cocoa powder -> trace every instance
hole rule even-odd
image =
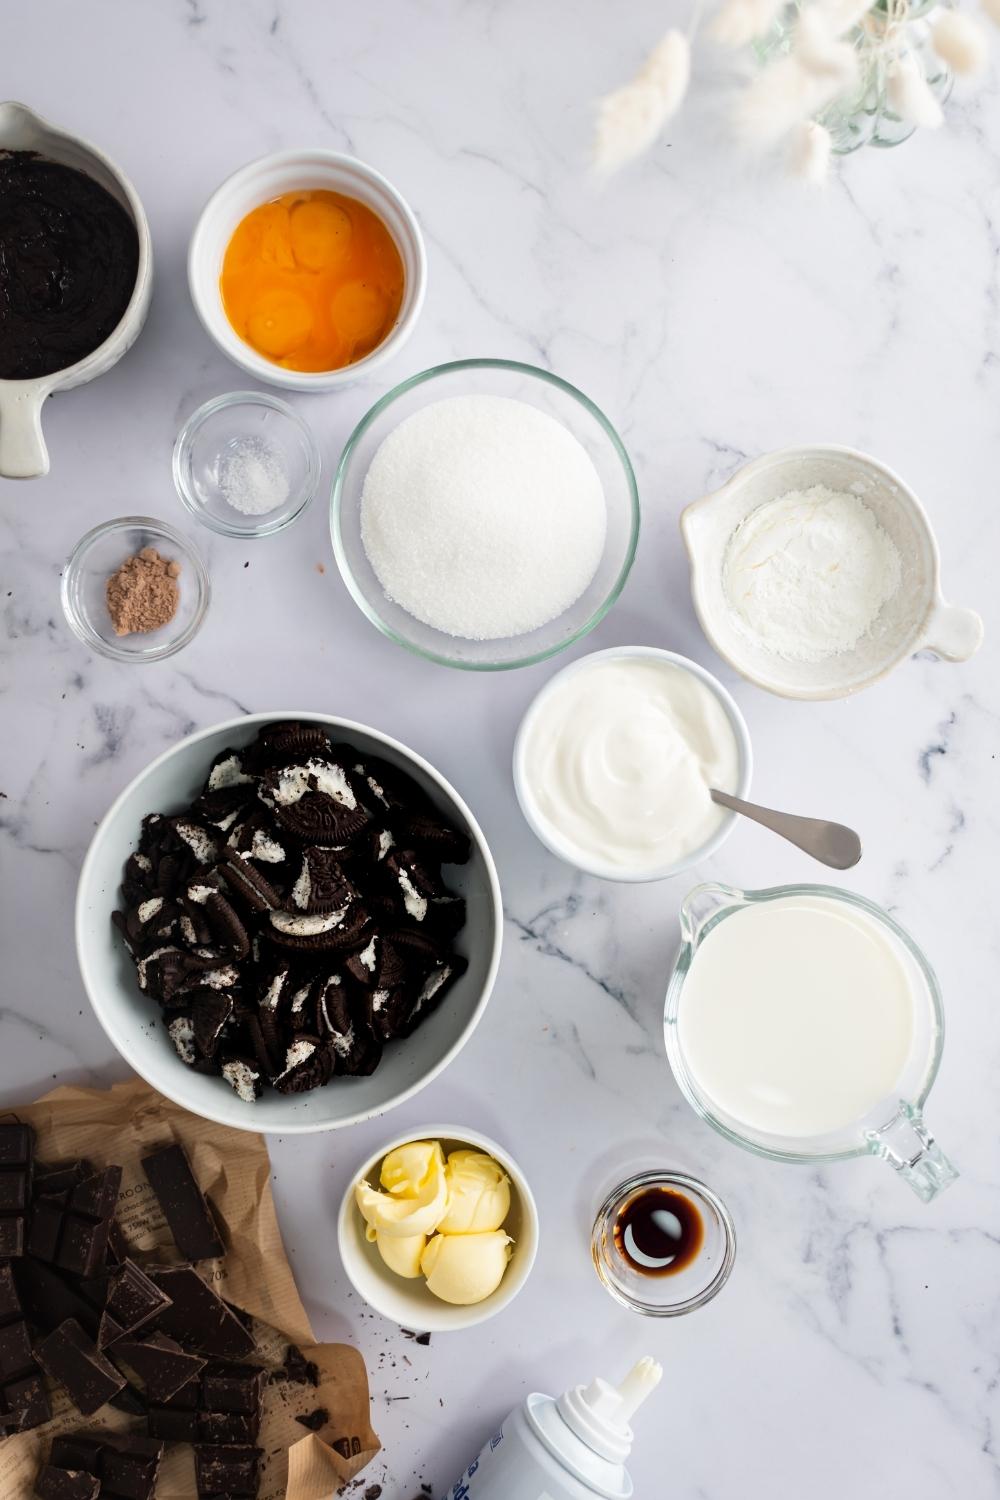
[[[178,609],[180,564],[162,557],[153,547],[145,547],[137,554],[128,558],[106,582],[106,600],[115,634],[120,636],[157,630],[170,622]]]

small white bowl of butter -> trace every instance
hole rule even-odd
[[[711,801],[711,787],[744,799],[750,794],[752,752],[748,728],[733,698],[713,675],[690,659],[663,649],[631,645],[586,655],[554,676],[533,700],[520,726],[514,748],[513,771],[516,794],[526,821],[541,842],[564,862],[602,879],[633,883],[656,881],[680,874],[714,853],[732,830],[737,815]]]
[[[475,1131],[447,1123],[393,1137],[359,1167],[343,1197],[338,1222],[338,1243],[345,1271],[356,1291],[379,1313],[404,1327],[423,1332],[445,1332],[473,1326],[497,1314],[513,1300],[531,1272],[539,1243],[539,1220],[534,1198],[520,1167],[498,1143]],[[446,1205],[429,1203],[443,1157],[451,1184],[456,1155],[467,1157],[465,1191],[456,1203],[449,1188]],[[389,1226],[389,1237],[370,1238],[370,1225],[381,1222],[375,1199],[393,1199],[400,1213],[413,1212],[408,1222]],[[489,1218],[491,1190],[499,1188],[504,1196],[497,1214]],[[496,1169],[491,1180],[474,1170],[485,1158]],[[428,1148],[436,1148],[437,1164],[431,1161]],[[407,1265],[415,1246],[420,1258]],[[498,1260],[497,1241],[507,1241]],[[362,1213],[359,1188],[368,1200]],[[470,1244],[476,1247],[471,1257],[464,1253]],[[393,1203],[382,1205],[391,1214]]]

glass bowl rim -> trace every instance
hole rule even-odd
[[[303,417],[286,401],[268,392],[253,390],[233,390],[209,399],[193,411],[177,433],[172,454],[172,471],[175,489],[183,506],[200,523],[219,534],[241,539],[251,540],[279,533],[299,518],[318,492],[322,469],[322,458],[315,436]],[[188,487],[182,461],[190,452],[196,434],[212,416],[230,407],[243,405],[262,406],[277,412],[292,423],[303,439],[307,457],[307,471],[301,490],[301,497],[290,512],[278,520],[245,528],[213,517]]]
[[[596,1272],[603,1286],[622,1305],[647,1316],[668,1317],[682,1315],[699,1308],[714,1298],[723,1288],[729,1279],[735,1262],[737,1239],[734,1221],[728,1207],[717,1193],[701,1180],[688,1173],[670,1168],[650,1168],[632,1175],[610,1190],[595,1215],[591,1237],[591,1253]],[[612,1279],[600,1253],[600,1246],[604,1237],[602,1227],[610,1209],[626,1195],[644,1187],[664,1183],[678,1186],[702,1198],[716,1212],[721,1226],[724,1243],[724,1252],[717,1271],[701,1290],[674,1304],[666,1305],[645,1302],[630,1295]]]
[[[203,622],[211,600],[211,580],[203,560],[191,541],[168,523],[150,516],[128,515],[107,520],[88,530],[75,545],[63,568],[60,586],[60,597],[64,616],[71,630],[84,645],[110,659],[128,664],[140,664],[164,659],[175,654],[193,639]],[[177,637],[144,653],[136,653],[115,646],[100,636],[77,610],[70,596],[70,584],[79,572],[91,547],[106,536],[132,529],[138,529],[167,540],[179,550],[193,570],[198,595],[191,621]]]
[[[743,1135],[716,1115],[696,1089],[679,1043],[678,1020],[681,991],[700,939],[733,908],[725,907],[708,917],[693,945],[683,929],[664,997],[663,1030],[668,1063],[683,1098],[700,1118],[731,1143],[763,1159],[801,1166],[822,1165],[871,1156],[871,1146],[864,1140],[849,1148],[810,1153],[765,1146]],[[933,1047],[919,1088],[909,1102],[921,1111],[939,1074],[946,1034],[943,996],[935,970],[917,942],[884,907],[855,891],[819,882],[801,882],[746,890],[719,882],[701,882],[685,896],[683,905],[700,890],[722,890],[738,899],[734,904],[757,904],[796,895],[816,895],[853,904],[886,926],[908,953],[926,982],[933,1020]]]
[[[343,448],[334,477],[330,505],[330,528],[332,545],[339,572],[353,600],[370,622],[387,638],[425,660],[461,670],[476,671],[497,671],[512,670],[544,662],[579,641],[598,625],[619,598],[631,570],[637,550],[641,516],[638,486],[631,461],[620,435],[600,408],[584,393],[558,375],[529,363],[501,358],[473,357],[439,363],[415,374],[393,387],[374,403],[355,426]],[[393,403],[421,385],[439,377],[466,370],[502,370],[539,379],[574,399],[596,422],[610,442],[622,466],[629,497],[630,527],[625,556],[609,592],[583,624],[565,639],[548,648],[504,661],[462,661],[444,653],[425,649],[396,630],[376,610],[361,590],[346,558],[341,532],[343,486],[352,456],[365,433]]]

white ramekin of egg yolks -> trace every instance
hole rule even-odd
[[[264,383],[304,392],[332,390],[372,373],[396,354],[409,337],[420,315],[426,288],[426,256],[420,228],[406,200],[382,175],[361,161],[335,152],[319,149],[276,153],[246,165],[223,182],[206,204],[192,235],[188,259],[189,286],[194,306],[210,337],[234,363]],[[359,233],[375,236],[383,226],[402,266],[402,288],[395,317],[386,317],[384,335],[369,349],[370,330],[379,323],[361,272],[329,287],[315,285],[323,278],[329,213],[307,206],[319,201],[325,211],[338,202],[359,204]],[[272,277],[250,285],[253,298],[224,296],[223,272],[234,237],[247,218],[266,206],[292,202],[289,195],[302,195],[306,210],[298,214],[294,234],[275,236]],[[316,364],[331,347],[330,333],[339,327],[343,337],[334,341],[330,358],[349,361],[327,369],[291,367],[296,363]],[[321,309],[327,325],[316,341],[307,309]],[[301,288],[283,271],[291,268],[303,274]],[[382,248],[384,262],[392,262],[391,249]],[[263,256],[271,257],[271,246],[264,245]]]

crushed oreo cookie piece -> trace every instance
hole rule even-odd
[[[218,1075],[248,1104],[268,1086],[285,1093],[306,1092],[339,1077],[365,1076],[378,1067],[385,1044],[407,1037],[441,1002],[468,965],[453,943],[465,920],[465,902],[447,884],[441,866],[469,858],[469,837],[442,818],[429,794],[406,771],[331,740],[320,725],[283,720],[264,727],[250,746],[226,748],[211,764],[204,786],[187,810],[148,814],[122,877],[123,906],[112,918],[135,964],[139,989],[157,1004],[179,1059],[198,1071]]]

